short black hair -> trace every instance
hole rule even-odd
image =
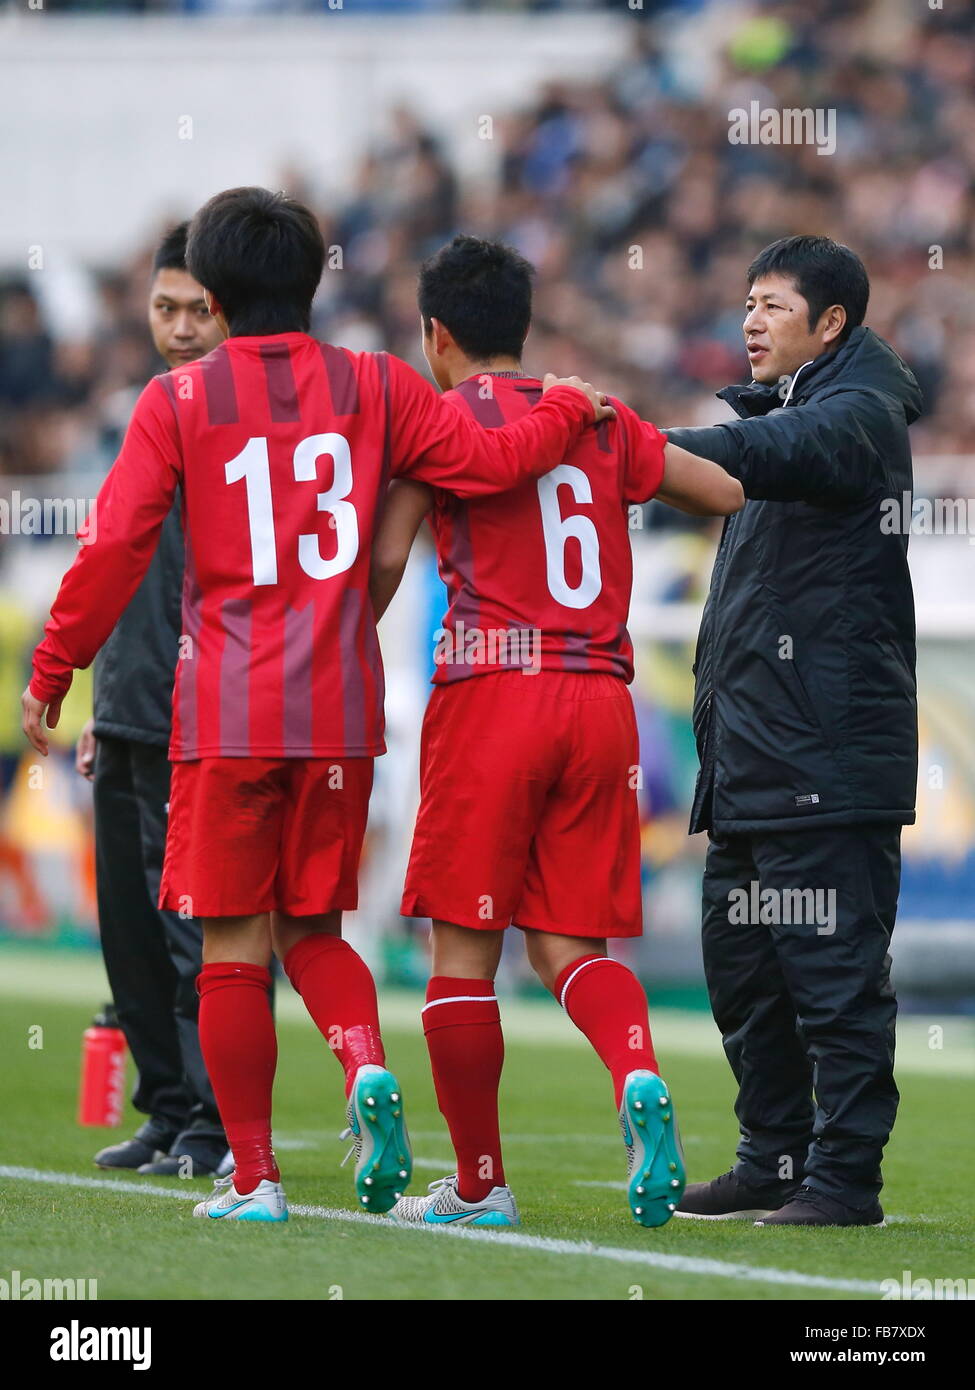
[[[155,252],[152,265],[153,276],[163,269],[186,270],[186,251],[189,222],[184,220],[165,234],[161,240]]]
[[[841,304],[847,312],[846,324],[838,342],[843,342],[865,317],[870,291],[869,279],[862,261],[851,249],[823,236],[796,235],[779,239],[765,248],[748,268],[747,277],[750,286],[758,279],[771,274],[789,276],[809,307],[809,329],[813,329],[824,311],[833,304]]]
[[[285,194],[258,187],[239,187],[216,194],[191,218],[186,251],[187,269],[216,299],[225,316],[232,335],[262,335],[309,330],[311,305],[324,268],[325,248],[319,225],[313,213],[303,204]]]
[[[431,319],[436,318],[448,328],[461,350],[472,359],[487,361],[500,356],[520,358],[531,321],[533,267],[517,251],[501,243],[459,234],[422,264],[419,274],[418,301],[426,334],[431,331]]]

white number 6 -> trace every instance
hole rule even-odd
[[[563,517],[559,506],[558,489],[560,485],[568,485],[577,504],[592,504],[591,482],[582,470],[572,465],[561,464],[537,481],[546,553],[547,581],[552,596],[563,606],[575,609],[587,608],[601,591],[601,578],[598,535],[591,519],[581,515]],[[565,575],[565,544],[570,537],[577,539],[581,549],[581,576],[577,587],[570,586]]]

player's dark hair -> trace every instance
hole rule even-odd
[[[846,324],[838,341],[843,342],[865,317],[870,291],[869,279],[862,261],[851,249],[823,236],[796,235],[777,240],[765,248],[748,268],[747,277],[750,286],[759,278],[775,273],[791,278],[797,291],[808,303],[809,329],[813,329],[824,311],[832,305],[839,304],[846,310]]]
[[[465,355],[485,362],[500,356],[520,358],[531,320],[533,267],[518,252],[502,244],[460,234],[422,264],[419,274],[418,299],[425,332],[429,335],[433,317],[444,323]]]
[[[308,330],[313,299],[324,269],[325,247],[317,221],[308,207],[284,194],[257,187],[240,187],[216,194],[193,216],[188,233],[186,264],[191,274],[215,297],[226,318],[232,336],[259,335]]]
[[[186,270],[186,251],[189,222],[185,221],[170,229],[162,238],[155,252],[152,265],[153,276],[163,269]]]

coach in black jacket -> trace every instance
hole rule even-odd
[[[701,1217],[755,1216],[763,1224],[872,1225],[882,1222],[880,1163],[899,1100],[893,1077],[895,1004],[887,954],[899,889],[901,826],[914,821],[917,752],[914,611],[907,557],[907,524],[892,534],[883,499],[900,499],[913,488],[907,426],[920,414],[920,392],[914,377],[888,345],[861,325],[870,292],[866,272],[854,253],[824,238],[791,237],[767,247],[750,268],[745,334],[754,381],[720,392],[741,418],[712,428],[668,431],[675,444],[718,461],[744,484],[746,507],[725,522],[697,647],[694,724],[701,764],[690,829],[711,834],[704,886],[703,953],[712,1006],[739,1089],[740,1143],[732,1172],[688,1188],[678,1212]]]

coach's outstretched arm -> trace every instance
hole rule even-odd
[[[543,384],[543,397],[522,420],[489,431],[444,398],[408,364],[387,355],[391,462],[393,476],[406,476],[442,487],[465,498],[505,491],[552,470],[583,431],[601,420],[614,418],[616,412],[590,384],[576,377],[560,379],[548,373]]]
[[[746,497],[758,500],[797,501],[822,497],[838,502],[854,502],[866,496],[884,476],[885,458],[876,441],[888,437],[891,410],[904,414],[899,402],[877,390],[842,391],[824,401],[775,410],[768,415],[720,423],[712,427],[669,429],[668,438],[713,460],[742,483]]]
[[[112,631],[150,565],[164,520],[171,509],[180,476],[181,458],[173,408],[158,378],[147,385],[136,405],[118,459],[100,488],[78,555],[64,577],[33,659],[33,676],[22,697],[22,729],[33,747],[46,757],[49,745],[43,727],[55,728],[75,669],[86,669]]]
[[[744,504],[745,496],[742,484],[728,472],[709,459],[698,456],[668,440],[665,450],[663,479],[655,498],[687,514],[705,516],[727,516],[739,511]]]
[[[628,503],[641,503],[655,498],[686,513],[704,516],[732,515],[744,505],[745,495],[740,483],[718,464],[678,446],[667,434],[648,421],[644,421],[629,407],[617,401],[617,428],[623,436],[623,455],[625,459],[624,500]]]

